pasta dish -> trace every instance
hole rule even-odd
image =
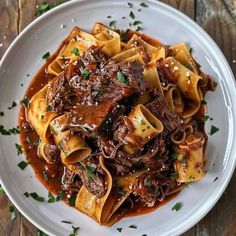
[[[208,90],[214,91],[214,84],[212,78],[204,73],[192,55],[191,51],[185,43],[166,45],[144,34],[132,31],[116,31],[100,23],[95,23],[91,33],[87,33],[76,26],[53,55],[49,58],[36,75],[27,90],[25,96],[27,103],[21,107],[19,123],[21,130],[21,141],[24,151],[38,178],[52,194],[59,196],[67,203],[73,206],[102,225],[110,226],[126,215],[146,213],[154,209],[159,205],[174,196],[191,182],[198,181],[204,177],[205,150],[207,142],[207,136],[204,131],[204,118],[206,111],[205,95]]]

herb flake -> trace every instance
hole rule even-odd
[[[39,196],[36,192],[31,192],[33,193],[29,193],[29,197],[30,196],[35,200],[40,202],[44,202],[44,197]]]
[[[17,155],[19,155],[23,153],[23,151],[22,146],[16,143],[15,142],[15,146],[17,151]]]
[[[11,218],[11,220],[14,220],[16,217],[17,216],[16,213],[15,207],[13,205],[9,205],[9,209],[8,207]]]
[[[119,187],[117,189],[116,187],[116,192],[121,195],[124,196],[125,194],[125,192],[123,188]]]
[[[22,161],[16,165],[22,170],[24,170],[28,165],[28,163],[24,161]]]
[[[90,74],[90,72],[86,69],[84,69],[81,75],[82,78],[86,79]]]
[[[2,186],[0,184],[0,193],[4,193],[4,190]]]
[[[137,229],[137,225],[135,225],[133,224],[129,226],[129,228],[136,229]]]
[[[68,199],[68,200],[70,206],[74,206],[75,204],[76,199],[76,195],[74,195],[69,198]]]
[[[119,82],[127,85],[128,83],[129,85],[129,82],[127,78],[122,72],[118,72],[117,74],[117,78]]]
[[[42,56],[42,60],[43,59],[47,61],[50,57],[50,54],[51,53],[47,52]]]
[[[140,6],[144,7],[148,7],[148,5],[144,2],[142,2],[141,4],[140,2]]]
[[[11,105],[12,106],[6,107],[10,110],[18,105],[17,104],[14,100]]]
[[[88,179],[91,180],[96,169],[96,167],[88,166],[86,166],[87,176]]]
[[[129,16],[133,19],[135,19],[135,15],[134,15],[133,11],[130,11],[130,12]]]
[[[128,3],[129,8],[132,8],[133,6],[133,4],[129,2]]]
[[[177,202],[172,208],[172,211],[176,210],[174,211],[179,211],[182,207],[182,203],[181,202]]]
[[[219,131],[219,128],[216,127],[212,125],[211,127],[210,134],[211,135],[212,135]]]
[[[71,50],[71,53],[75,55],[75,56],[79,56],[80,54],[79,49],[75,47]]]
[[[22,102],[27,109],[29,108],[29,104],[30,100],[28,97],[25,97],[22,101]]]
[[[119,232],[122,232],[122,228],[120,227],[119,227],[115,229]]]

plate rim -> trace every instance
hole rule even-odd
[[[233,85],[236,91],[236,83],[234,75],[229,65],[229,64],[221,50],[215,42],[203,28],[202,28],[194,21],[191,18],[180,11],[164,3],[154,0],[146,0],[145,2],[155,4],[153,5],[159,6],[172,12],[179,18],[183,19],[191,25],[194,26],[198,33],[202,35],[208,43],[211,43],[212,49],[215,53],[219,55],[219,59],[218,60],[224,63],[224,69],[229,76],[230,74],[230,81]],[[168,233],[174,233],[174,235],[178,235],[183,233],[199,222],[202,218],[208,214],[218,201],[222,195],[229,183],[231,179],[235,169],[236,165],[236,154],[231,154],[232,148],[231,144],[230,156],[232,160],[233,164],[225,180],[222,185],[219,189],[217,195],[209,200],[205,211],[201,212],[197,215],[191,218],[191,223],[187,223],[183,225],[181,229],[177,228],[177,230]],[[0,64],[0,71],[2,68],[3,63],[12,49],[19,40],[39,22],[44,19],[51,16],[56,12],[60,10],[65,7],[69,7],[70,5],[83,3],[84,2],[89,2],[86,0],[71,0],[71,1],[63,3],[47,12],[35,19],[28,25],[23,29],[21,33],[17,36],[9,46],[1,59]],[[32,217],[26,213],[24,211],[20,205],[15,201],[11,193],[7,190],[6,186],[3,182],[0,175],[0,183],[3,187],[6,194],[23,216],[27,218],[31,223],[41,230],[49,235],[54,235],[41,225]],[[139,3],[143,2],[140,0],[134,0],[134,2]],[[233,123],[236,125],[236,117],[234,117]],[[108,3],[116,2],[118,0],[113,0]],[[91,2],[96,2],[95,0],[91,0]]]

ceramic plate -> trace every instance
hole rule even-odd
[[[0,171],[1,181],[7,194],[20,211],[34,224],[45,232],[51,235],[68,235],[71,231],[71,225],[61,223],[62,220],[72,221],[75,226],[80,226],[79,236],[94,235],[98,236],[127,235],[177,235],[182,233],[198,222],[214,205],[222,194],[228,183],[234,170],[236,157],[235,135],[236,115],[236,102],[235,98],[236,92],[233,75],[222,53],[213,41],[197,24],[181,13],[157,1],[145,1],[149,7],[141,7],[139,1],[131,1],[134,5],[133,9],[136,19],[143,22],[144,32],[168,44],[174,44],[180,42],[187,42],[193,49],[193,55],[202,66],[203,70],[214,77],[218,84],[216,92],[209,92],[206,97],[209,115],[214,120],[208,120],[206,126],[207,134],[213,124],[220,129],[215,135],[210,136],[206,152],[208,173],[202,181],[192,184],[171,201],[157,210],[149,214],[130,218],[125,218],[110,228],[102,227],[97,224],[93,220],[61,202],[51,204],[47,203],[40,203],[31,198],[26,198],[22,193],[27,192],[36,192],[40,195],[47,197],[47,191],[35,177],[33,171],[30,166],[23,171],[16,166],[24,157],[16,155],[15,145],[19,141],[17,135],[5,136],[0,135]],[[23,98],[24,92],[32,77],[43,64],[42,56],[48,51],[52,53],[76,24],[85,30],[91,30],[93,24],[97,21],[107,24],[112,20],[116,20],[118,28],[127,29],[131,20],[129,14],[130,10],[126,1],[110,0],[102,0],[98,1],[71,1],[56,8],[40,17],[27,27],[16,39],[3,58],[0,65],[0,85],[1,91],[0,108],[5,114],[1,119],[0,123],[9,128],[16,127],[19,105],[10,110],[6,109],[14,101],[19,101]],[[171,210],[172,206],[179,201],[183,203],[183,207],[177,212]],[[138,225],[136,230],[127,227],[132,224]],[[116,230],[117,226],[123,228],[121,233]],[[122,19],[123,15],[127,19]],[[112,18],[108,19],[109,14]]]

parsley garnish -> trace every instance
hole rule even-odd
[[[14,206],[13,205],[9,205],[9,209],[8,207],[11,217],[11,220],[14,220],[16,217],[16,211]]]
[[[133,25],[136,26],[140,24],[142,24],[142,22],[140,21],[135,21],[134,20]]]
[[[136,30],[137,31],[142,31],[144,29],[142,27],[138,26]]]
[[[111,18],[113,17],[109,15],[108,17],[107,15],[107,18]]]
[[[49,236],[47,234],[42,231],[38,229],[37,230],[37,236]]]
[[[129,8],[132,8],[133,6],[133,4],[129,2],[128,3]]]
[[[79,49],[75,47],[71,50],[71,53],[77,56],[81,55],[80,54]]]
[[[56,202],[57,201],[63,200],[64,196],[64,192],[62,191],[61,190],[56,198]]]
[[[81,77],[85,79],[86,78],[90,75],[90,72],[86,69],[84,69],[81,75]]]
[[[136,229],[137,229],[137,225],[135,225],[133,224],[129,226],[129,228]]]
[[[117,75],[117,77],[118,81],[124,84],[128,84],[129,82],[127,78],[122,72],[118,72]]]
[[[49,191],[48,193],[48,198],[47,202],[49,203],[53,203],[57,200],[56,199]]]
[[[6,107],[10,110],[15,107],[16,107],[17,104],[14,100],[11,105],[12,106]]]
[[[219,128],[216,127],[212,125],[211,127],[210,134],[211,135],[212,135],[219,131]]]
[[[89,180],[91,180],[96,169],[96,167],[88,166],[86,166],[87,176]]]
[[[72,224],[72,222],[68,221],[64,221],[64,220],[60,222],[67,224]]]
[[[174,153],[170,155],[170,160],[177,160],[178,154],[179,153]]]
[[[19,155],[23,153],[23,151],[22,146],[16,143],[15,142],[15,146],[17,150],[17,155]]]
[[[0,193],[4,193],[4,190],[2,186],[0,184]]]
[[[109,24],[110,27],[114,26],[115,28],[116,23],[115,19],[113,22],[112,20]]]
[[[0,111],[0,116],[4,116],[4,112],[2,111]]]
[[[123,188],[119,187],[117,189],[116,187],[116,192],[121,195],[124,196],[125,194],[125,192]]]
[[[135,16],[133,12],[131,10],[129,15],[133,20],[135,17]]]
[[[25,192],[24,194],[27,199],[29,196],[30,196],[28,192]]]
[[[205,122],[210,118],[208,117],[210,116],[206,115],[201,119]]]
[[[214,182],[218,180],[218,177],[217,177],[212,181]]]
[[[182,164],[186,165],[187,163],[187,161],[186,154],[183,154],[182,157],[182,161],[181,159]]]
[[[28,165],[28,163],[24,161],[21,161],[20,164],[19,162],[17,166],[22,170],[24,170]]]
[[[147,236],[147,234],[142,234],[142,236]]]
[[[50,56],[50,54],[51,53],[47,52],[42,56],[42,59],[48,60]]]
[[[72,230],[73,228],[72,233],[69,234],[69,236],[76,236],[78,232],[78,231],[80,228],[81,227],[76,227],[72,225]]]
[[[48,105],[46,108],[46,112],[48,112],[52,111],[52,109],[51,105]]]
[[[144,2],[143,2],[139,5],[143,7],[148,7],[148,5]]]
[[[31,192],[33,193],[29,193],[30,196],[37,201],[42,202],[44,202],[44,197],[39,196],[36,192]]]
[[[74,195],[69,198],[68,199],[68,200],[70,206],[74,206],[75,204],[76,199],[76,195]]]
[[[176,210],[174,211],[179,211],[182,207],[182,203],[181,202],[177,202],[172,208],[172,211]]]
[[[179,176],[178,173],[171,173],[170,179],[171,178],[172,180],[176,180]]]
[[[29,108],[29,104],[30,100],[28,97],[25,97],[22,101],[22,102],[27,109]]]
[[[152,186],[152,180],[151,179],[147,179],[145,183],[145,186],[150,187]]]
[[[100,96],[101,94],[101,96],[108,93],[107,90],[103,89],[99,90],[95,90],[92,92],[92,96],[95,97],[99,95]]]
[[[20,132],[18,128],[17,126],[17,128],[13,128],[9,129],[9,132],[12,134],[20,134]]]
[[[123,231],[122,230],[122,229],[123,228],[119,227],[115,229],[119,232]]]

